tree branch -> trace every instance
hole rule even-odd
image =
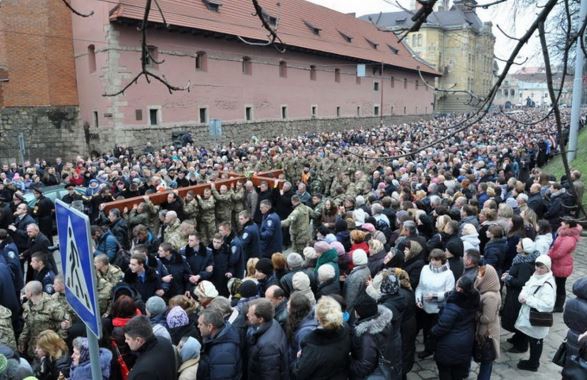
[[[82,13],[78,11],[66,0],[62,0],[62,1],[69,10],[78,16],[83,17],[89,17],[93,15],[94,13],[94,11],[90,11],[89,13]]]

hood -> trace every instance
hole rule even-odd
[[[578,241],[580,237],[582,230],[582,225],[578,225],[575,227],[568,228],[562,227],[561,226],[558,230],[558,235],[561,236],[569,236],[574,238]]]
[[[389,324],[392,321],[393,315],[392,311],[386,307],[381,305],[377,305],[378,313],[375,317],[365,319],[357,324],[355,328],[355,332],[358,337],[366,333],[374,335],[379,333],[383,331]]]
[[[474,310],[478,309],[480,302],[480,297],[478,292],[476,291],[472,293],[468,294],[463,293],[456,291],[452,291],[449,295],[447,299],[447,303],[453,303],[464,309],[470,310]]]
[[[475,286],[481,294],[491,291],[500,292],[500,283],[498,275],[495,269],[490,265],[485,265],[485,274],[480,280],[478,277],[475,281]]]

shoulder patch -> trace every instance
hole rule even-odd
[[[268,227],[271,227],[273,223],[272,224],[272,220],[268,220],[267,223]]]
[[[236,246],[232,246],[231,249],[232,254],[235,254],[237,250],[237,247]]]
[[[248,235],[248,233],[246,232],[244,233],[243,233],[242,237],[243,239],[247,239]]]

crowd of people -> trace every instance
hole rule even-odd
[[[90,216],[98,297],[103,329],[99,353],[103,379],[405,379],[417,360],[435,359],[440,379],[467,379],[474,359],[479,365],[478,380],[490,379],[493,365],[503,349],[529,357],[519,360],[518,369],[537,372],[549,325],[536,320],[562,311],[569,330],[568,345],[578,354],[587,327],[582,316],[587,308],[587,283],[582,279],[572,286],[577,297],[566,304],[565,281],[573,272],[573,253],[583,230],[574,217],[583,194],[582,173],[573,169],[570,178],[554,178],[539,168],[557,152],[559,138],[552,119],[531,126],[494,114],[465,131],[452,134],[450,128],[464,117],[448,117],[370,130],[308,134],[294,138],[277,138],[206,148],[192,145],[136,148],[116,147],[114,152],[66,162],[62,160],[3,164],[0,173],[0,379],[90,379],[90,366],[85,327],[65,300],[64,280],[53,257],[54,204],[44,193],[49,185],[64,185],[68,191],[62,200],[83,210]],[[257,189],[249,179],[218,187],[214,181],[234,172],[250,174],[271,169],[283,169],[280,180],[262,182]],[[109,201],[142,196],[132,209],[104,208]],[[202,194],[189,193],[181,198],[176,189],[202,183],[211,184]],[[148,195],[167,191],[167,201],[155,205]],[[418,150],[430,140],[450,136],[436,147]],[[416,339],[422,331],[424,349],[416,353]],[[26,202],[26,192],[35,194],[32,207]],[[514,334],[501,342],[502,328]]]

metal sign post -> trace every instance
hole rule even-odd
[[[95,283],[96,278],[90,241],[91,237],[89,217],[83,213],[60,200],[56,200],[55,207],[57,226],[62,268],[64,279],[67,301],[86,326],[93,380],[102,380],[99,356],[98,339],[101,334],[101,319],[97,299]]]

